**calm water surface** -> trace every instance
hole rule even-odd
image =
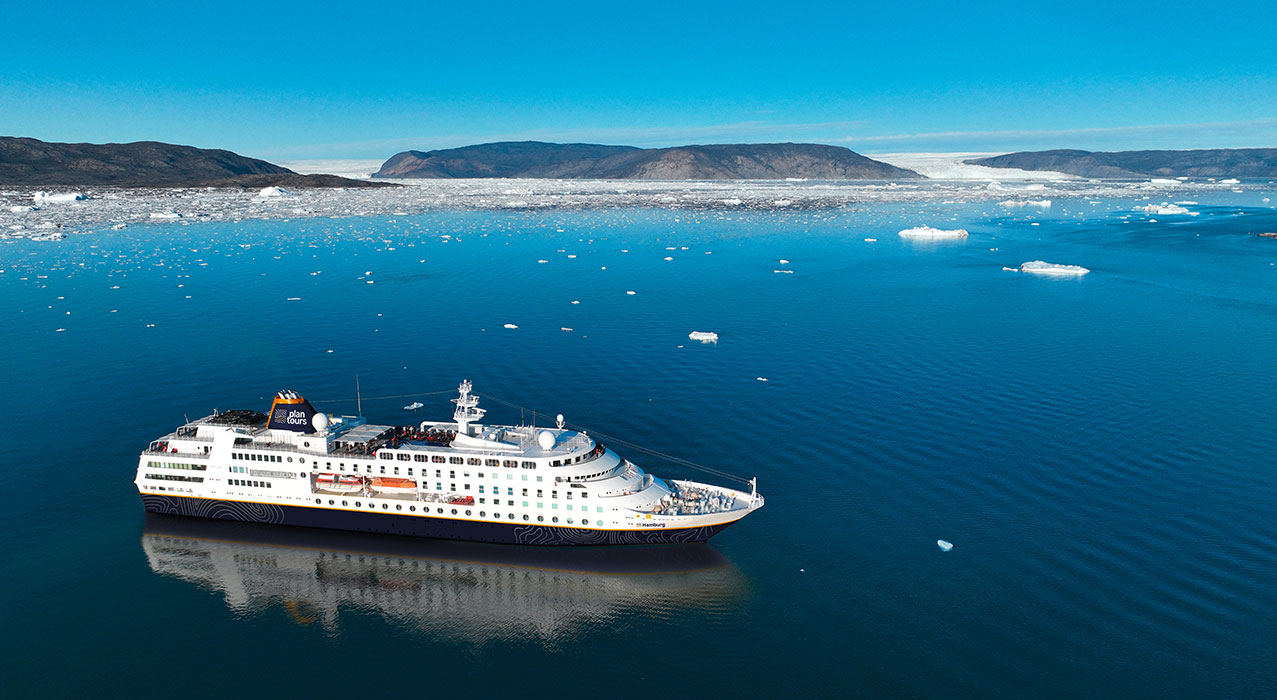
[[[1277,242],[1247,234],[1277,230],[1277,213],[1254,192],[1201,194],[1198,217],[1148,217],[1130,200],[1057,200],[1051,209],[1007,211],[993,204],[910,204],[810,212],[624,210],[433,214],[405,217],[140,227],[48,243],[0,244],[4,438],[0,454],[11,484],[0,517],[10,547],[0,571],[4,629],[0,653],[7,696],[354,696],[391,692],[472,697],[778,697],[1272,697],[1277,694],[1277,437]],[[573,423],[736,474],[757,477],[768,504],[703,547],[549,552],[145,517],[131,481],[139,449],[184,420],[224,408],[266,408],[274,391],[293,387],[329,413],[351,413],[358,372],[367,416],[388,422],[450,415],[449,394],[425,396],[422,414],[405,414],[402,394],[447,390],[469,377],[480,394],[567,416]],[[970,230],[965,242],[926,245],[900,240],[898,229],[926,223]],[[1002,270],[1036,258],[1092,268],[1080,279],[1046,279]],[[632,451],[628,456],[661,476],[705,477]],[[489,419],[517,423],[519,412],[488,400]],[[688,341],[693,329],[719,332],[717,346]]]

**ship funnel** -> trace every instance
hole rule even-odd
[[[309,434],[317,431],[314,420],[317,413],[311,404],[295,391],[285,390],[279,392],[272,403],[268,424],[269,429],[284,430]]]

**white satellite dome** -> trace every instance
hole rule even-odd
[[[312,424],[317,432],[325,432],[329,425],[329,420],[326,414],[322,413],[316,413],[312,418]]]
[[[541,431],[538,435],[537,439],[539,445],[542,449],[547,451],[552,449],[556,443],[556,437],[551,431]]]

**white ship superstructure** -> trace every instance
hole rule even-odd
[[[254,411],[231,411],[200,418],[155,441],[142,453],[135,481],[148,511],[238,520],[470,540],[530,544],[629,544],[703,541],[764,504],[754,488],[744,491],[704,483],[656,478],[583,432],[565,428],[561,417],[555,427],[485,425],[469,380],[460,384],[453,421],[403,426],[371,424],[361,417],[334,417],[317,411],[295,391],[279,392],[268,416]]]

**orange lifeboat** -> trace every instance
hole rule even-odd
[[[416,481],[410,479],[386,477],[374,477],[371,482],[371,488],[375,491],[388,494],[402,494],[415,493],[417,489]]]

